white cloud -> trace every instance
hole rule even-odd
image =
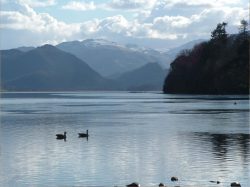
[[[237,5],[244,4],[242,0],[211,0],[207,1],[201,0],[158,0],[156,4],[158,6],[166,6],[170,7],[171,6],[175,6],[177,4],[181,4],[186,5],[184,4],[191,6],[211,6],[215,7],[222,6],[233,6]]]
[[[160,0],[156,1],[136,0],[135,1],[129,0],[125,1],[119,0],[113,1],[110,3],[116,3],[118,9],[133,10],[134,19],[130,20],[124,15],[115,15],[100,19],[91,19],[87,21],[78,23],[68,23],[58,20],[47,13],[37,13],[27,2],[32,0],[21,0],[17,1],[13,0],[11,5],[12,9],[4,10],[0,12],[1,19],[0,26],[3,38],[10,38],[35,45],[42,44],[48,42],[53,44],[69,40],[80,40],[88,38],[104,38],[111,40],[127,42],[131,42],[135,41],[139,42],[150,41],[149,43],[157,42],[162,44],[165,40],[166,45],[172,42],[176,45],[191,40],[201,38],[209,38],[212,30],[216,27],[217,23],[224,21],[228,22],[228,32],[237,32],[238,25],[241,19],[248,19],[248,9],[241,5],[243,1],[235,0],[218,0],[210,0],[208,3],[202,0]],[[102,8],[99,4],[94,4],[93,2],[76,4],[72,2],[66,5],[72,5],[70,9],[79,10],[86,10]],[[5,39],[5,45],[14,42],[9,42]],[[214,6],[215,1],[218,3]],[[139,9],[140,6],[145,8]],[[225,6],[221,5],[225,2]],[[132,5],[133,1],[136,4]]]
[[[3,29],[7,29],[25,31],[30,32],[38,36],[38,38],[42,38],[45,40],[57,41],[59,42],[66,39],[70,39],[73,36],[80,32],[80,25],[78,24],[67,24],[63,22],[61,22],[57,20],[48,14],[46,13],[36,13],[32,8],[27,5],[23,4],[15,4],[16,8],[20,10],[21,11],[1,11],[0,13],[1,19],[0,28]],[[43,41],[38,41],[43,43]]]
[[[63,9],[74,10],[81,11],[92,10],[96,9],[96,6],[93,1],[89,2],[90,3],[82,2],[72,1],[66,4],[67,5],[62,6]]]
[[[189,28],[188,33],[195,33],[199,32],[202,33],[209,32],[209,33],[216,27],[217,23],[225,21],[226,22],[228,22],[228,27],[227,29],[229,33],[237,32],[237,26],[242,19],[247,19],[248,15],[248,11],[243,9],[244,8],[233,8],[226,7],[222,8],[218,8],[208,9],[203,10],[200,14],[194,15],[191,16],[192,23]]]
[[[193,15],[201,13],[203,10],[208,9],[217,9],[234,8],[239,7],[237,8],[247,7],[246,5],[248,4],[246,0],[211,0],[207,1],[201,0],[158,0],[154,7],[152,8],[151,13],[151,14],[148,19],[150,21],[157,17],[170,16],[184,16],[189,17]],[[246,3],[243,2],[246,1]]]
[[[161,33],[175,33],[180,36],[184,36],[188,37],[190,36],[209,37],[211,31],[216,27],[217,23],[224,21],[229,23],[228,26],[228,31],[232,33],[233,32],[237,32],[237,28],[236,26],[240,21],[240,20],[248,17],[248,11],[246,7],[244,10],[243,1],[237,0],[212,0],[208,1],[198,0],[159,0],[156,4],[151,11],[151,13],[145,21],[154,25],[151,27]]]
[[[152,8],[156,2],[158,0],[112,0],[111,2],[107,4],[107,6],[113,9],[117,9],[130,10],[144,8],[149,9],[147,8]]]
[[[139,21],[143,22],[150,16],[151,12],[150,10],[139,10],[135,13],[134,14],[134,18],[138,20]]]
[[[32,7],[44,7],[56,5],[56,0],[18,0],[21,2],[19,3],[26,4],[27,4]]]
[[[102,20],[101,21],[98,26],[100,31],[104,32],[121,33],[125,31],[129,28],[129,24],[127,20],[121,15],[116,15],[118,16],[108,17]]]
[[[0,11],[1,20],[0,27],[3,31],[4,35],[8,34],[7,30],[12,30],[15,36],[10,38],[16,38],[18,32],[22,34],[26,38],[25,42],[35,45],[43,44],[47,42],[54,44],[69,40],[79,40],[91,37],[106,37],[110,39],[115,36],[119,37],[120,36],[122,37],[127,35],[127,31],[130,27],[130,23],[122,16],[120,15],[109,17],[102,19],[95,19],[81,23],[74,23],[69,24],[58,20],[46,13],[38,13],[34,11],[31,7],[25,4],[15,4],[15,11]],[[28,37],[32,38],[31,42]],[[25,43],[21,44],[25,46]],[[21,41],[24,42],[24,40]]]
[[[154,28],[163,32],[165,32],[169,30],[176,31],[176,29],[183,28],[184,28],[188,27],[191,23],[192,22],[189,18],[181,16],[165,16],[163,17],[158,17],[153,20],[153,26]]]
[[[85,23],[81,24],[81,31],[83,34],[84,35],[90,35],[95,33],[98,32],[99,28],[100,20],[96,19],[92,19],[94,20],[83,22]]]

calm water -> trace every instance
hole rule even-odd
[[[6,187],[12,186],[121,186],[136,181],[140,182],[144,186],[154,186],[160,182],[173,186],[177,184],[183,186],[230,186],[230,182],[239,181],[243,187],[249,187],[250,160],[249,125],[249,101],[247,96],[201,96],[167,95],[156,93],[94,92],[84,92],[82,93],[8,93],[2,94],[1,102],[0,171],[0,186]],[[56,140],[55,134],[67,131],[67,141]],[[89,129],[90,136],[88,140],[78,138],[77,132],[84,132]],[[170,182],[170,176],[179,176],[180,183]],[[224,182],[218,185],[208,182],[212,180],[218,180]]]

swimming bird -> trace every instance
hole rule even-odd
[[[66,139],[66,132],[63,133],[65,134],[56,134],[58,140],[59,139]]]
[[[212,183],[220,184],[220,181],[208,181]]]
[[[136,182],[134,182],[125,186],[129,187],[140,187],[140,184]]]
[[[86,133],[78,133],[79,137],[80,138],[84,138],[84,137],[88,138],[89,137],[88,130],[86,130]]]

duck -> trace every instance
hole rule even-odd
[[[66,133],[68,132],[64,132],[64,134],[56,134],[58,140],[59,139],[66,139]]]
[[[80,138],[84,138],[84,137],[88,138],[89,137],[88,130],[86,130],[86,133],[78,133],[79,137]]]
[[[208,181],[212,183],[220,184],[220,181]]]

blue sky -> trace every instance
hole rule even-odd
[[[208,1],[200,0],[75,0],[71,1],[67,0],[0,0],[1,5],[1,9],[0,13],[1,19],[0,25],[1,29],[0,34],[0,48],[5,49],[23,46],[39,46],[47,43],[56,44],[64,41],[81,40],[89,38],[101,38],[121,43],[134,43],[142,46],[154,48],[168,48],[175,47],[191,40],[209,38],[211,31],[215,28],[217,23],[224,21],[228,22],[228,32],[233,33],[237,32],[241,18],[248,20],[249,10],[249,4],[248,0],[212,0]]]
[[[67,23],[77,23],[93,19],[101,19],[107,17],[114,16],[122,13],[122,15],[131,20],[133,17],[131,13],[126,11],[121,12],[121,10],[108,10],[103,8],[89,9],[83,10],[69,9],[61,8],[64,6],[70,3],[71,2],[81,2],[79,3],[86,2],[84,3],[89,4],[92,2],[96,7],[103,5],[109,1],[105,0],[101,0],[97,1],[98,0],[93,1],[78,1],[60,0],[53,6],[43,7],[39,7],[35,8],[39,13],[46,12],[50,14],[52,16],[61,21],[63,21]]]

